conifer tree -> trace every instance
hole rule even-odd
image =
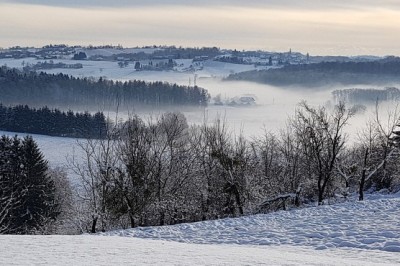
[[[55,186],[52,180],[48,174],[48,165],[34,140],[30,136],[26,137],[22,140],[16,136],[12,139],[8,137],[4,136],[0,140],[0,183],[1,187],[0,198],[0,233],[4,233],[25,234],[34,232],[41,229],[50,221],[55,219],[59,213],[57,204],[55,198]]]
[[[21,169],[21,178],[23,178],[23,184],[26,191],[23,200],[21,211],[22,211],[21,216],[23,225],[23,229],[26,233],[32,230],[36,230],[45,225],[50,220],[55,219],[58,213],[58,207],[55,201],[55,187],[53,182],[47,173],[48,171],[48,164],[32,137],[28,136],[22,140],[23,154]]]

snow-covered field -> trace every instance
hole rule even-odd
[[[103,235],[121,236],[168,240],[190,243],[215,244],[262,245],[274,246],[278,245],[307,246],[320,250],[334,248],[354,248],[366,250],[377,250],[393,252],[400,252],[400,193],[391,196],[372,198],[363,202],[348,202],[341,204],[311,207],[289,211],[281,211],[267,214],[263,214],[232,219],[225,219],[170,226],[138,228],[104,233]]]
[[[78,77],[93,77],[97,78],[102,77],[115,80],[130,80],[137,79],[149,81],[163,81],[185,85],[189,85],[189,78],[194,85],[194,73],[190,72],[170,71],[136,71],[133,63],[124,68],[119,67],[117,62],[109,61],[89,61],[91,60],[78,61],[66,59],[53,59],[53,63],[61,63],[70,64],[81,63],[84,68],[76,69],[56,69],[40,70],[45,72],[55,74],[62,73]],[[259,69],[265,69],[262,67],[257,68],[252,65],[247,65],[227,63],[209,60],[202,63],[202,69],[195,71],[199,82],[203,78],[211,78],[215,77],[219,78],[228,76],[229,74],[252,70]],[[28,64],[36,64],[39,62],[50,61],[48,60],[39,60],[35,58],[26,58],[22,59],[0,59],[0,66],[5,65],[9,67],[22,69],[23,65]],[[193,65],[192,60],[182,59],[176,61],[179,65],[183,64],[183,67],[176,67],[177,70],[188,68],[191,65]]]
[[[103,236],[4,236],[0,237],[0,265],[8,266],[13,265],[150,265],[281,265],[289,266],[296,265],[336,265],[340,266],[361,265],[365,266],[374,265],[400,265],[400,259],[398,254],[380,251],[368,251],[349,249],[334,249],[318,251],[309,248],[288,246],[250,246],[198,244],[191,244],[163,241],[148,240],[135,238],[124,238],[113,236],[109,237]]]
[[[99,235],[64,236],[0,236],[0,265],[172,265],[348,265],[400,265],[400,194],[388,196],[382,195],[369,197],[365,202],[349,202],[337,205],[314,207],[232,219],[226,219],[171,226],[140,228],[110,232]]]

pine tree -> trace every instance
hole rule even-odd
[[[23,156],[21,159],[21,178],[23,179],[22,183],[26,192],[24,193],[22,205],[20,209],[20,222],[24,233],[28,233],[33,230],[38,230],[50,220],[55,219],[58,214],[58,207],[55,201],[55,187],[53,182],[47,173],[48,169],[48,164],[32,137],[28,136],[22,140]]]
[[[12,139],[3,135],[0,140],[0,184],[1,188],[0,195],[0,233],[26,234],[39,230],[49,222],[57,217],[58,213],[58,205],[55,199],[55,186],[52,180],[48,174],[48,167],[47,163],[34,140],[28,136],[22,140],[16,136]]]

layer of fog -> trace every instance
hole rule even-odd
[[[254,95],[256,99],[256,106],[231,106],[210,104],[206,107],[191,108],[185,107],[171,107],[167,108],[145,107],[134,106],[118,110],[118,118],[127,119],[130,115],[137,114],[145,119],[158,116],[168,111],[175,111],[182,112],[186,117],[189,124],[200,124],[204,122],[211,123],[219,118],[225,120],[229,129],[236,135],[242,132],[247,138],[262,137],[266,131],[278,134],[281,129],[285,128],[289,118],[293,117],[300,101],[304,100],[314,106],[325,106],[330,111],[334,103],[330,92],[336,89],[344,89],[352,87],[362,87],[366,86],[327,87],[316,90],[298,87],[282,88],[249,82],[223,81],[222,78],[230,73],[245,70],[248,66],[219,63],[211,63],[201,71],[197,71],[196,76],[192,73],[145,71],[135,71],[130,68],[119,68],[116,62],[89,62],[83,61],[84,69],[55,69],[45,71],[51,73],[57,73],[61,72],[79,77],[103,76],[109,79],[120,80],[138,79],[149,81],[163,81],[185,85],[193,85],[196,78],[196,84],[207,89],[213,98],[220,94],[222,100],[228,100],[237,96],[246,95]],[[72,170],[70,162],[75,157],[80,161],[83,155],[76,139],[52,137],[35,135],[34,137],[52,167],[60,167],[65,169],[73,184],[79,184],[79,179]],[[350,143],[358,140],[358,136],[366,126],[366,121],[374,119],[374,104],[370,104],[364,113],[359,113],[350,119],[349,124],[345,129]],[[116,118],[115,106],[111,108],[104,106],[81,106],[73,109],[74,111],[95,110],[101,110],[112,119]],[[384,126],[391,123],[388,119],[388,112],[394,112],[396,103],[380,103],[380,117]],[[0,65],[6,64],[11,67],[21,67],[22,61],[35,63],[33,59],[15,60],[0,60]],[[12,136],[17,133],[5,132],[0,133]],[[53,60],[70,63],[70,60]],[[20,136],[27,135],[18,133]]]
[[[190,109],[186,108],[172,108],[172,110],[184,113],[189,123],[200,124],[204,121],[211,123],[217,119],[221,119],[225,120],[229,128],[237,134],[240,132],[247,136],[260,135],[264,130],[271,131],[275,131],[285,125],[287,118],[293,114],[298,103],[302,100],[306,100],[312,104],[321,104],[327,101],[329,96],[329,92],[325,91],[320,92],[284,90],[271,86],[258,84],[249,82],[228,82],[213,78],[198,79],[197,85],[207,89],[213,98],[220,95],[223,102],[229,102],[231,99],[245,95],[253,96],[256,100],[256,105],[252,106],[242,105],[244,106],[214,105],[212,101],[207,107]],[[157,116],[166,110],[153,110],[150,114]],[[148,112],[141,112],[141,110],[134,110],[141,116],[149,115]]]
[[[299,102],[304,100],[314,106],[326,106],[328,109],[334,105],[331,93],[333,90],[359,87],[365,89],[366,85],[342,86],[328,86],[317,89],[302,88],[300,87],[282,88],[250,82],[236,81],[223,81],[223,78],[232,73],[254,69],[252,65],[241,65],[210,61],[206,61],[203,68],[195,73],[170,71],[135,71],[133,64],[123,68],[118,67],[117,62],[101,61],[78,61],[83,64],[83,69],[59,69],[45,70],[49,73],[57,73],[61,72],[78,77],[92,77],[97,78],[102,77],[110,79],[123,81],[135,79],[149,81],[162,81],[184,85],[197,85],[208,90],[212,98],[220,95],[222,101],[229,102],[232,98],[245,95],[252,95],[256,100],[256,106],[241,106],[215,105],[211,103],[206,107],[191,108],[187,107],[170,107],[166,108],[154,107],[133,106],[120,108],[118,112],[118,118],[123,120],[136,113],[145,119],[158,116],[165,112],[178,111],[185,115],[189,124],[200,124],[204,122],[211,123],[217,119],[224,119],[234,134],[242,133],[248,137],[259,137],[266,131],[278,133],[280,129],[285,127],[289,117],[293,117]],[[357,139],[357,134],[365,127],[366,121],[374,118],[374,104],[370,104],[364,113],[358,113],[350,120],[347,129],[349,139],[353,141]],[[98,110],[103,111],[112,119],[116,118],[115,106],[84,106],[80,107],[73,107],[73,111]],[[23,64],[29,63],[34,64],[38,62],[35,58],[14,60],[10,59],[0,59],[0,65],[6,64],[10,67],[16,67],[21,68]],[[388,111],[393,110],[395,103],[387,104],[382,104],[380,113],[382,120],[386,123]],[[54,62],[62,62],[68,64],[74,63],[77,61],[65,60],[54,60]],[[191,65],[191,60],[181,60],[180,64]]]
[[[317,107],[321,106],[326,108],[327,112],[332,112],[335,104],[331,92],[336,89],[345,89],[353,86],[321,88],[317,90],[304,88],[280,88],[268,85],[249,82],[237,81],[223,81],[217,78],[199,78],[197,84],[207,89],[213,99],[219,94],[223,102],[227,102],[237,96],[250,95],[256,97],[256,105],[252,106],[244,106],[214,105],[212,101],[207,107],[198,108],[176,107],[155,109],[155,108],[150,109],[133,108],[129,110],[123,110],[119,113],[119,117],[125,119],[130,115],[137,114],[141,117],[149,119],[162,115],[165,112],[175,111],[182,112],[186,117],[189,124],[213,123],[217,119],[224,120],[232,133],[236,135],[243,133],[247,138],[260,137],[266,132],[277,133],[287,126],[289,120],[294,117],[300,102],[305,101],[312,106]],[[367,108],[355,113],[349,121],[345,129],[348,140],[351,142],[357,141],[364,130],[368,121],[374,121],[376,118],[376,105],[372,102],[363,106]],[[378,107],[379,119],[384,126],[387,126],[394,121],[388,121],[390,113],[394,113],[397,103],[395,102],[380,102]],[[353,103],[346,103],[348,108],[352,107]],[[108,113],[112,116],[116,113]],[[366,87],[365,86],[354,86],[355,87]]]

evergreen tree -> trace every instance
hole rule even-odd
[[[47,173],[48,169],[48,164],[39,150],[37,145],[32,138],[29,136],[22,141],[23,151],[22,166],[21,164],[22,172],[22,177],[25,179],[23,183],[27,191],[24,197],[23,207],[20,209],[24,212],[26,208],[26,212],[21,215],[22,221],[24,223],[25,233],[39,228],[45,225],[49,219],[55,219],[58,213],[58,207],[55,201],[55,187],[53,182]]]
[[[21,141],[18,137],[10,138],[3,136],[0,140],[0,183],[2,190],[0,194],[4,200],[0,202],[1,212],[7,213],[2,219],[0,213],[0,232],[22,234],[30,233],[39,230],[49,222],[57,217],[58,213],[58,205],[55,200],[55,185],[47,173],[48,169],[48,165],[34,140],[28,136]]]
[[[105,136],[107,129],[106,119],[103,113],[99,112],[93,115],[87,112],[83,113],[75,113],[71,111],[66,112],[62,112],[58,109],[51,110],[47,107],[39,108],[41,109],[29,108],[26,104],[25,106],[19,105],[12,107],[6,107],[0,104],[0,130],[37,134],[42,134],[54,136],[96,138],[101,138]]]

